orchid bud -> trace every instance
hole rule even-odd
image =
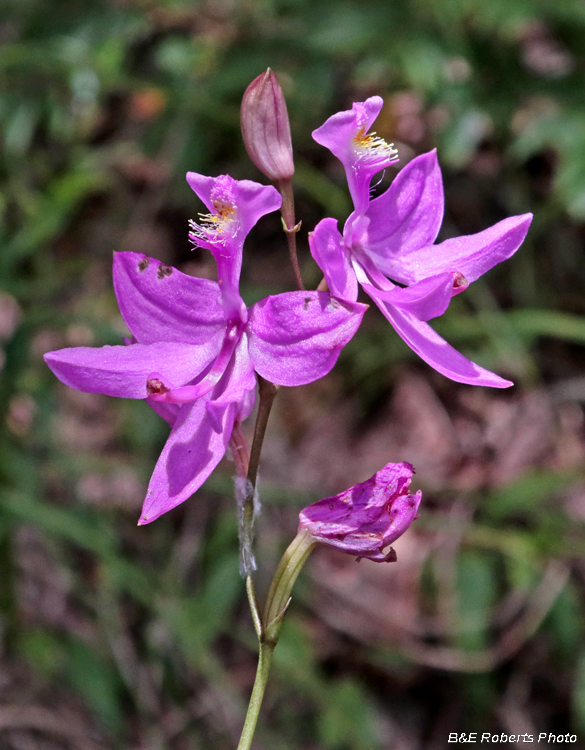
[[[412,464],[403,462],[397,464],[389,463],[365,482],[357,484],[340,494],[323,499],[302,510],[300,514],[299,532],[308,532],[315,542],[327,544],[349,554],[379,562],[392,562],[396,560],[396,552],[391,548],[385,551],[388,546],[405,532],[417,516],[422,494],[420,490],[410,495],[408,490],[413,474]]]
[[[241,109],[241,128],[245,147],[253,163],[268,177],[274,181],[290,179],[294,172],[294,168],[290,127],[285,99],[276,75],[269,67],[266,72],[257,77],[247,88],[243,97]]]

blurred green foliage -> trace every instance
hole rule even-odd
[[[378,131],[408,154],[436,146],[445,169],[447,206],[444,235],[477,231],[507,215],[533,210],[537,219],[519,256],[454,302],[436,329],[475,360],[532,387],[583,374],[585,334],[585,266],[582,253],[585,212],[585,7],[580,0],[363,0],[358,4],[341,0],[184,0],[8,0],[0,7],[0,285],[20,309],[17,325],[2,338],[5,361],[0,378],[0,561],[0,639],[7,664],[23,659],[49,693],[74,694],[111,747],[235,747],[253,672],[255,644],[237,568],[237,533],[226,475],[213,476],[195,503],[143,530],[133,528],[138,509],[115,502],[128,467],[144,483],[165,437],[166,426],[141,404],[70,399],[43,366],[41,352],[66,345],[117,343],[122,331],[108,275],[112,250],[141,248],[172,263],[192,260],[183,221],[197,210],[183,179],[187,170],[260,179],[245,155],[238,128],[240,99],[247,84],[269,65],[278,73],[289,103],[297,167],[295,182],[304,232],[325,214],[344,219],[350,209],[344,181],[335,163],[310,139],[310,132],[334,112],[375,93],[386,97]],[[310,593],[300,588],[276,653],[275,670],[258,739],[260,747],[374,750],[405,731],[422,743],[455,705],[450,726],[469,732],[497,726],[493,706],[510,673],[520,681],[534,658],[538,691],[556,695],[540,714],[548,729],[585,731],[585,655],[583,651],[583,586],[556,573],[557,595],[517,633],[520,643],[538,633],[540,653],[489,661],[505,612],[520,619],[522,607],[537,599],[551,558],[569,566],[585,554],[585,530],[555,506],[559,492],[584,478],[582,470],[539,469],[503,487],[475,488],[463,501],[477,515],[461,530],[439,509],[419,521],[425,534],[462,535],[451,573],[443,558],[430,556],[423,578],[421,612],[433,617],[451,600],[452,629],[427,639],[449,650],[441,664],[426,661],[425,652],[405,654],[394,644],[362,644],[333,635],[329,658],[315,646]],[[346,349],[339,366],[344,394],[358,395],[365,412],[376,408],[402,363],[414,357],[391,330],[372,319]],[[250,250],[243,283],[248,299],[287,287],[276,220]],[[60,601],[57,614],[21,587],[28,554],[48,555],[46,586]],[[278,486],[265,488],[264,500],[293,514],[307,499]],[[86,484],[108,481],[123,478],[104,492],[109,502],[91,504]],[[301,255],[306,279],[320,280],[305,248]],[[449,680],[439,707],[433,697],[451,672],[469,673]],[[255,270],[263,264],[278,271],[269,279]],[[281,527],[267,512],[278,542]]]

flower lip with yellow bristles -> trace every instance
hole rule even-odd
[[[352,141],[359,161],[366,161],[377,171],[398,160],[398,152],[393,143],[388,143],[374,131],[368,132],[370,126],[372,121],[366,108],[366,103],[354,103],[354,109],[357,113],[357,123],[358,129],[352,139]]]
[[[207,203],[210,213],[198,213],[199,221],[189,220],[191,231],[189,235],[194,244],[211,249],[217,244],[223,244],[236,237],[238,229],[238,216],[237,205],[238,201],[236,196],[237,182],[227,175],[223,175],[215,179],[215,183],[209,193]],[[187,178],[192,180],[194,184],[199,184],[198,176],[190,172]]]
[[[372,133],[366,133],[364,129],[360,129],[353,140],[355,146],[358,153],[359,158],[389,159],[398,160],[398,152],[393,143],[389,144],[382,138],[378,136],[374,130]]]
[[[218,282],[222,291],[222,303],[228,320],[245,322],[246,310],[238,291],[244,240],[261,216],[279,209],[281,204],[281,196],[275,188],[247,180],[236,180],[228,175],[209,177],[190,171],[187,175],[187,182],[205,205],[209,213],[202,215],[200,222],[192,221],[189,237],[195,246],[207,249],[213,254],[217,264]]]
[[[397,150],[374,132],[368,132],[383,106],[383,99],[377,95],[362,102],[354,103],[351,110],[340,112],[332,116],[319,128],[312,132],[314,140],[326,147],[341,161],[345,168],[351,195],[355,206],[365,210],[370,197],[370,182],[373,175],[399,160]]]
[[[195,243],[208,242],[211,244],[224,243],[230,239],[235,233],[237,229],[237,219],[235,207],[218,201],[214,201],[214,212],[210,213],[198,213],[199,221],[189,220],[189,224],[191,229],[190,236]]]

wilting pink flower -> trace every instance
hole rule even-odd
[[[421,490],[409,495],[409,487],[413,474],[412,464],[404,462],[399,464],[389,463],[365,482],[360,483],[337,495],[323,499],[302,510],[300,514],[299,532],[303,530],[308,531],[315,541],[329,545],[349,554],[379,562],[391,562],[397,560],[394,549],[384,550],[407,530],[417,515],[422,496]]]
[[[331,150],[343,163],[355,208],[346,222],[342,237],[333,218],[323,219],[309,237],[312,254],[323,271],[330,291],[349,300],[356,300],[358,281],[406,343],[424,360],[441,373],[458,382],[503,388],[513,384],[470,361],[454,349],[425,322],[444,313],[452,298],[496,264],[512,256],[524,239],[532,218],[532,214],[510,217],[477,234],[449,239],[437,245],[433,244],[441,226],[444,210],[442,177],[435,151],[417,157],[401,170],[386,192],[370,200],[370,183],[373,175],[396,160],[396,151],[368,130],[384,105],[381,97],[372,97],[365,102],[354,104],[352,110],[335,114],[313,133],[314,139]]]
[[[213,178],[189,172],[187,181],[211,212],[192,225],[191,240],[214,253],[218,269],[218,282],[190,277],[147,256],[131,252],[115,253],[113,268],[114,287],[122,315],[133,337],[128,346],[78,347],[47,353],[45,361],[61,381],[78,390],[128,398],[143,399],[173,427],[153,472],[139,523],[148,523],[188,498],[205,480],[224,454],[235,422],[247,418],[254,404],[255,371],[276,384],[291,386],[311,382],[330,372],[341,350],[358,328],[367,306],[339,300],[324,292],[291,292],[265,298],[248,309],[239,294],[239,279],[244,238],[261,216],[280,207],[281,198],[276,189],[248,181],[236,181],[227,176]]]
[[[243,97],[241,109],[241,130],[246,149],[253,163],[267,176],[274,181],[290,179],[294,173],[294,166],[290,127],[285,98],[277,78],[269,67],[266,72],[257,77],[247,88]]]

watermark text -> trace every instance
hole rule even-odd
[[[507,733],[494,734],[487,732],[479,733],[474,732],[470,733],[450,733],[448,739],[449,743],[477,744],[486,743],[529,743],[535,744],[545,743],[550,744],[577,743],[577,735],[568,733],[564,734],[545,733],[531,734],[526,733],[522,734],[505,734]]]

